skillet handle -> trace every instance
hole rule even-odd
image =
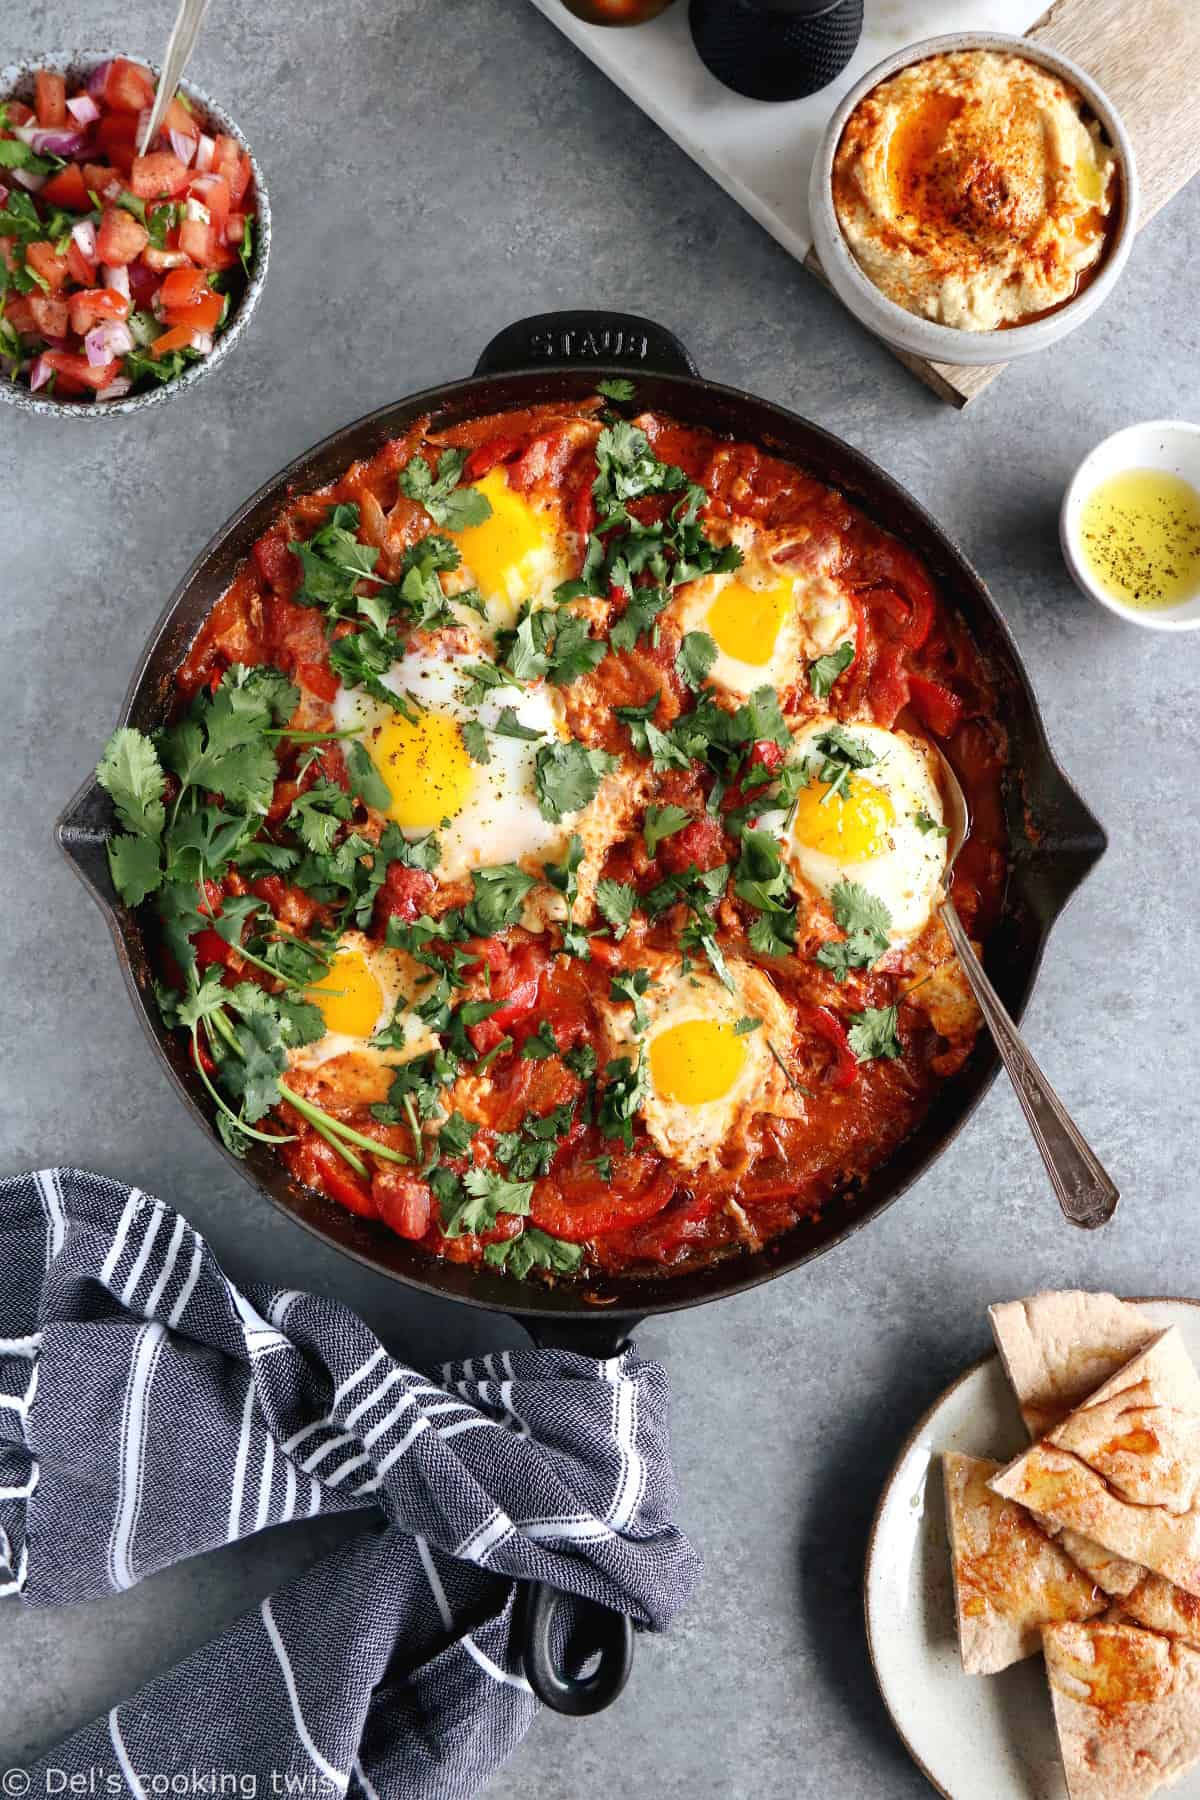
[[[664,327],[637,315],[599,310],[565,310],[537,315],[511,324],[496,335],[485,348],[476,365],[475,375],[491,375],[543,365],[642,368],[646,373],[694,377],[699,373],[689,352],[676,335]]]
[[[517,1626],[525,1673],[535,1694],[549,1709],[567,1716],[588,1716],[608,1708],[622,1692],[631,1674],[635,1636],[630,1618],[598,1603],[569,1597],[577,1628],[571,1646],[584,1663],[598,1655],[597,1667],[588,1675],[575,1678],[557,1661],[554,1629],[559,1608],[568,1602],[568,1596],[545,1583],[526,1584],[520,1597]],[[563,1348],[604,1359],[619,1354],[626,1346],[637,1320],[605,1321],[602,1317],[580,1320],[566,1315],[561,1321],[550,1318],[520,1320],[539,1347]]]
[[[118,904],[110,877],[107,854],[107,844],[112,832],[112,812],[110,800],[94,776],[90,776],[65,808],[55,823],[54,833],[57,844],[93,897],[110,918],[114,918]]]

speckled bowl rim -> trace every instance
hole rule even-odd
[[[185,79],[177,85],[219,128],[221,133],[235,138],[248,155],[253,170],[256,209],[254,267],[232,320],[216,339],[210,356],[190,366],[181,376],[147,391],[105,401],[60,401],[31,393],[27,385],[0,376],[0,399],[22,411],[54,417],[81,418],[124,416],[165,402],[201,381],[223,362],[238,343],[254,313],[265,284],[271,244],[271,211],[265,175],[253,150],[233,118],[196,85]],[[160,66],[146,57],[132,55],[126,50],[81,50],[65,53],[49,52],[0,67],[0,98],[24,98],[38,69],[63,71],[69,81],[81,81],[100,64],[118,56],[137,62],[159,76]]]
[[[1062,339],[1091,316],[1111,293],[1129,257],[1137,231],[1139,185],[1133,145],[1115,104],[1089,74],[1071,59],[1026,38],[1009,34],[960,32],[924,39],[882,60],[851,88],[831,117],[813,161],[809,195],[814,246],[831,287],[853,315],[895,348],[936,361],[961,366],[981,366],[1011,361],[1043,349]],[[832,196],[832,165],[848,117],[866,94],[900,69],[939,54],[967,50],[988,50],[1019,56],[1071,81],[1098,118],[1120,162],[1122,219],[1101,272],[1078,296],[1048,318],[1003,331],[972,332],[922,319],[885,297],[858,265],[841,231]]]

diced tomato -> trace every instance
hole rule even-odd
[[[301,663],[298,669],[298,677],[302,685],[318,698],[327,702],[332,702],[339,689],[338,679],[331,669],[321,664],[310,662]]]
[[[99,265],[89,260],[83,253],[73,238],[68,245],[67,260],[69,279],[80,286],[89,288],[94,285]]]
[[[211,1056],[201,1043],[195,1041],[192,1048],[193,1060],[202,1071],[211,1078],[216,1073],[216,1064]]]
[[[203,268],[211,266],[215,245],[215,237],[210,225],[198,220],[184,219],[179,228],[179,249],[194,263]]]
[[[902,643],[894,643],[881,648],[871,672],[868,691],[871,710],[876,723],[889,729],[909,700],[909,677],[906,664],[908,652]]]
[[[428,898],[436,885],[433,876],[395,861],[389,865],[376,902],[375,923],[378,932],[385,931],[388,918],[395,917],[406,924],[415,919],[425,910]]]
[[[55,292],[65,284],[69,277],[69,270],[65,251],[60,257],[53,244],[47,241],[33,241],[26,246],[25,257],[27,265],[46,281]]]
[[[288,537],[285,531],[273,530],[256,541],[252,548],[251,555],[264,581],[272,587],[288,593],[296,584],[299,573],[298,561],[288,548]]]
[[[827,1007],[802,1001],[797,1003],[797,1009],[802,1022],[834,1053],[829,1073],[829,1083],[836,1091],[849,1087],[858,1077],[858,1062],[850,1045],[847,1033],[839,1018]]]
[[[249,160],[235,139],[225,135],[217,135],[215,142],[212,173],[225,179],[229,189],[231,207],[239,207],[248,187],[252,173]]]
[[[748,770],[759,768],[771,775],[775,774],[782,766],[786,755],[785,749],[773,740],[759,740],[754,743],[747,764]]]
[[[64,338],[68,328],[69,311],[67,302],[61,298],[36,293],[29,296],[30,307],[37,329],[48,338]]]
[[[238,246],[242,244],[245,236],[246,214],[239,212],[231,212],[228,218],[225,229],[225,241],[227,245]]]
[[[171,198],[180,193],[189,184],[189,167],[171,151],[159,151],[134,157],[130,174],[130,187],[135,195],[144,200]]]
[[[948,738],[962,720],[963,704],[959,696],[942,682],[915,673],[909,676],[909,701],[920,719],[936,737]]]
[[[431,1194],[428,1185],[415,1174],[395,1164],[375,1171],[371,1184],[371,1196],[379,1218],[401,1237],[415,1241],[424,1237],[429,1228],[431,1212]]]
[[[478,481],[495,467],[512,459],[520,450],[520,440],[511,436],[499,435],[483,443],[470,452],[464,465],[462,479],[466,482]]]
[[[61,127],[66,122],[66,93],[64,77],[51,71],[39,70],[35,78],[35,107],[39,126],[45,128]]]
[[[82,166],[82,175],[85,187],[89,194],[93,193],[102,201],[105,197],[105,191],[111,185],[121,186],[120,178],[116,176],[113,168],[107,165],[85,162]]]
[[[150,346],[150,354],[156,358],[170,353],[176,350],[191,347],[193,331],[187,326],[175,326],[162,333]]]
[[[81,337],[101,319],[125,320],[129,316],[130,303],[124,295],[112,289],[87,289],[71,293],[69,302],[70,328]]]
[[[318,1137],[306,1133],[302,1157],[298,1159],[301,1178],[352,1212],[367,1217],[376,1217],[376,1209],[370,1191],[337,1151]]]
[[[193,198],[209,211],[211,228],[218,240],[223,240],[230,210],[230,187],[223,177],[214,174],[192,175],[188,187],[189,198]]]
[[[535,1185],[530,1220],[541,1229],[569,1241],[582,1242],[646,1221],[664,1210],[676,1190],[677,1174],[649,1149],[623,1150],[592,1127],[553,1165],[550,1178]],[[593,1164],[599,1155],[612,1156],[612,1174],[606,1178]]]
[[[660,842],[656,855],[657,862],[668,871],[681,873],[693,864],[702,871],[716,868],[726,860],[724,833],[720,821],[704,815],[696,818],[678,832]]]
[[[10,127],[24,126],[34,122],[35,116],[33,110],[24,103],[17,100],[8,100],[6,106]]]
[[[210,292],[202,272],[191,268],[182,268],[169,272],[161,284],[160,296],[163,307],[188,307],[194,305]]]
[[[4,316],[20,335],[29,335],[35,332],[37,328],[29,297],[11,291],[5,300],[3,308]]]
[[[570,518],[572,527],[584,542],[585,548],[587,540],[596,527],[597,511],[591,481],[585,477],[576,490],[571,503]]]
[[[174,131],[198,142],[200,134],[200,123],[176,94],[169,103],[164,116],[162,129],[166,132]]]
[[[90,365],[86,357],[63,351],[52,350],[45,353],[45,359],[49,366],[70,382],[99,391],[111,384],[119,376],[121,365],[117,358],[103,365],[97,366]]]
[[[191,331],[210,334],[219,322],[224,308],[223,296],[208,289],[204,296],[193,305],[184,307],[164,307],[162,316],[169,326],[186,326]]]
[[[201,969],[211,966],[231,966],[236,954],[233,946],[225,941],[215,929],[206,928],[194,935],[191,940],[195,948],[197,963]]]
[[[110,63],[104,85],[103,103],[114,112],[137,115],[145,108],[152,105],[155,97],[153,78],[148,70],[142,66],[122,58],[116,58]]]
[[[40,197],[51,205],[71,211],[88,212],[92,204],[82,170],[79,165],[71,163],[49,178],[40,192]]]
[[[110,114],[101,118],[96,128],[96,146],[122,176],[128,176],[136,153],[137,116],[117,115]]]
[[[149,243],[148,233],[140,221],[123,209],[115,207],[105,207],[97,235],[97,253],[100,261],[111,266],[124,266],[134,262]]]

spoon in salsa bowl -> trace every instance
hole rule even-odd
[[[1049,1174],[1064,1215],[1073,1224],[1090,1229],[1108,1223],[1117,1207],[1119,1192],[1047,1080],[985,972],[951,899],[951,882],[955,863],[970,830],[970,816],[965,794],[949,762],[936,745],[931,745],[938,757],[947,837],[947,854],[939,911],[960,963],[1011,1080]]]

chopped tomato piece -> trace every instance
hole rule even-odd
[[[717,867],[726,860],[724,833],[719,821],[706,815],[697,818],[676,833],[662,841],[657,852],[657,860],[662,867],[673,872],[681,873],[693,864],[701,870],[709,870]]]
[[[30,308],[37,328],[48,338],[64,338],[68,328],[69,311],[67,302],[60,298],[37,293],[29,296]]]
[[[431,1212],[431,1193],[428,1185],[413,1173],[393,1164],[376,1171],[371,1181],[371,1196],[380,1219],[400,1236],[413,1241],[423,1238],[429,1228]]]
[[[296,584],[299,573],[299,563],[288,548],[288,538],[286,533],[273,530],[256,541],[252,548],[252,558],[264,580],[270,586],[288,593]]]
[[[202,272],[191,268],[179,268],[168,273],[159,289],[163,307],[186,307],[193,306],[210,292]]]
[[[407,924],[422,914],[436,884],[432,876],[425,872],[394,861],[389,865],[376,902],[375,917],[376,929],[381,932],[386,929],[387,919],[393,916]]]
[[[82,166],[82,176],[85,188],[90,194],[94,193],[102,202],[107,196],[106,191],[110,186],[120,189],[123,184],[109,165],[86,162]]]
[[[118,207],[105,207],[97,235],[97,251],[100,261],[111,266],[123,266],[134,262],[148,244],[149,236],[144,226],[128,212]]]
[[[249,160],[235,139],[225,135],[218,135],[215,141],[212,173],[225,179],[229,189],[231,207],[239,207],[248,187],[252,171]]]
[[[354,1213],[369,1217],[377,1216],[370,1190],[337,1151],[318,1137],[306,1134],[302,1157],[298,1159],[300,1178]]]
[[[11,291],[5,300],[3,308],[4,316],[20,335],[29,335],[35,332],[37,328],[29,297]]]
[[[50,204],[67,210],[85,212],[90,210],[92,205],[82,170],[78,164],[69,164],[49,178],[40,192],[41,198]]]
[[[478,481],[497,465],[511,460],[521,449],[520,439],[509,436],[500,435],[488,440],[471,451],[464,465],[462,479],[466,482]]]
[[[49,366],[68,381],[99,391],[111,384],[120,373],[121,367],[119,359],[114,359],[103,365],[95,366],[90,364],[86,356],[73,354],[65,351],[52,350],[45,353],[45,359]]]
[[[236,955],[234,947],[225,941],[215,929],[207,928],[193,935],[192,940],[196,953],[197,964],[202,969],[211,966],[231,966]]]
[[[306,662],[299,665],[298,677],[302,685],[318,698],[331,703],[339,689],[338,679],[331,669],[319,663]]]
[[[142,66],[122,58],[116,58],[110,63],[104,85],[103,103],[114,112],[137,115],[145,108],[152,105],[155,97],[153,78],[148,70]]]
[[[668,1205],[676,1189],[678,1175],[649,1148],[623,1149],[591,1127],[552,1167],[550,1178],[536,1184],[531,1206],[531,1222],[549,1234],[582,1243],[655,1217]],[[595,1168],[595,1159],[604,1154],[612,1157],[611,1175]]]
[[[145,200],[170,198],[182,192],[189,180],[188,166],[171,151],[158,151],[142,156],[135,156],[131,167],[130,184],[133,194]]]
[[[89,289],[71,293],[69,301],[70,328],[81,337],[102,319],[124,320],[129,317],[130,303],[124,295],[113,289]]]
[[[594,530],[597,517],[597,511],[590,480],[585,478],[576,491],[571,505],[570,516],[572,527],[585,542]]]
[[[94,286],[99,264],[89,261],[73,238],[68,245],[67,260],[69,279],[77,283],[81,287],[90,288]]]
[[[150,346],[150,354],[156,358],[170,353],[176,350],[191,347],[193,332],[189,326],[174,326],[161,334]]]
[[[162,130],[173,131],[197,141],[201,135],[199,122],[177,95],[172,97],[165,111]]]
[[[875,722],[886,728],[890,728],[909,700],[909,677],[906,664],[908,652],[902,644],[894,643],[883,648],[877,657],[871,672],[868,692],[871,709]]]
[[[211,266],[215,245],[215,237],[211,226],[199,220],[184,219],[179,228],[179,249],[196,264],[203,268]]]
[[[786,754],[785,749],[773,740],[759,740],[754,743],[748,762],[748,769],[760,768],[773,775],[782,767]]]
[[[33,122],[35,117],[32,109],[22,102],[17,100],[8,100],[6,104],[10,127],[24,126]]]
[[[100,120],[96,128],[96,146],[122,176],[128,176],[136,153],[137,117],[110,114]]]
[[[909,678],[909,698],[913,709],[921,720],[936,737],[948,738],[962,719],[963,703],[959,696],[942,682],[914,673]]]
[[[35,78],[35,106],[38,124],[42,128],[60,127],[66,122],[66,92],[64,78],[59,74],[49,71],[39,70]]]
[[[163,308],[163,318],[169,326],[186,326],[194,332],[211,333],[220,320],[224,306],[223,296],[207,289],[204,296],[191,306]]]
[[[209,213],[209,221],[216,237],[223,241],[230,208],[230,187],[223,177],[214,174],[192,175],[188,187],[188,195],[206,208]]]
[[[65,252],[60,256],[52,243],[45,241],[33,241],[26,246],[25,257],[27,265],[46,281],[54,292],[60,289],[69,278],[69,270]]]

